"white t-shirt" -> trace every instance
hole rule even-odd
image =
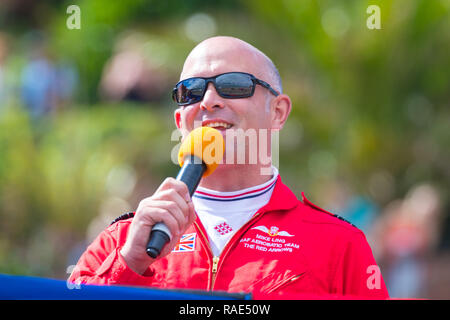
[[[273,175],[271,179],[263,184],[241,190],[230,192],[220,192],[206,188],[198,187],[192,198],[195,209],[200,220],[207,232],[211,248],[214,256],[219,256],[226,244],[232,237],[258,210],[269,202],[278,174],[278,169],[272,165]]]

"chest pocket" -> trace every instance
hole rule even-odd
[[[268,288],[263,291],[268,294],[283,290],[290,286],[294,285],[296,282],[300,282],[301,278],[305,275],[306,271],[302,273],[298,274],[287,278],[277,282],[267,287]]]
[[[307,271],[295,272],[290,270],[285,272],[275,272],[268,276],[254,283],[252,287],[252,291],[258,291],[265,294],[269,294],[276,293],[280,292],[284,290],[303,291],[307,291],[309,286],[307,285],[308,281],[305,281],[307,277]],[[301,285],[304,284],[304,286]]]

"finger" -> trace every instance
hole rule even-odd
[[[165,224],[171,233],[172,237],[177,237],[180,232],[180,224],[174,216],[171,211],[169,211],[163,204],[158,204],[158,207],[145,207],[142,211],[142,215],[150,217],[149,219],[153,224],[150,226],[153,227],[157,223],[161,222]]]
[[[179,232],[184,229],[185,225],[186,225],[188,220],[187,216],[183,212],[177,204],[177,203],[172,201],[158,200],[159,201],[155,201],[155,205],[167,211],[167,214],[169,214],[174,218],[177,223],[177,231]]]
[[[190,197],[189,192],[187,185],[183,182],[175,179],[176,178],[168,177],[170,178],[166,178],[160,186],[155,193],[155,194],[161,191],[167,190],[169,189],[173,189],[180,194],[181,197],[188,201]]]
[[[194,206],[192,201],[188,203],[189,210],[188,223],[188,227],[192,224],[193,224],[197,217],[196,214]]]
[[[159,192],[152,197],[152,199],[157,200],[161,200],[174,201],[180,208],[183,212],[186,217],[188,214],[189,206],[188,208],[188,203],[192,201],[189,196],[189,201],[186,201],[178,192],[173,189],[170,189]]]
[[[159,191],[152,196],[144,199],[140,202],[138,206],[137,211],[139,211],[143,208],[148,206],[153,207],[157,206],[154,202],[163,201],[172,201],[176,203],[180,208],[185,216],[189,215],[188,214],[188,205],[186,200],[177,192],[173,189],[169,189],[167,190]]]
[[[188,203],[175,191],[171,188],[170,190],[162,191],[150,201],[148,201],[148,206],[154,206],[156,201],[164,205],[164,208],[171,212],[180,224],[180,229],[184,229],[187,224],[189,220],[190,210]]]
[[[184,210],[179,207],[178,205],[173,202],[169,204],[167,210],[169,210],[177,221],[179,225],[179,232],[183,231],[188,223],[189,215],[189,209],[188,205],[184,202],[182,203],[185,208]]]

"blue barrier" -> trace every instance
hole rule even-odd
[[[231,294],[223,292],[217,292],[177,290],[168,290],[148,288],[123,286],[76,285],[62,280],[25,276],[19,276],[0,274],[0,299],[5,300],[251,300],[251,294]]]

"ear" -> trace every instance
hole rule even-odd
[[[179,108],[175,110],[174,115],[175,123],[178,129],[181,129],[182,125],[181,120],[181,111]]]
[[[275,98],[272,102],[271,106],[271,110],[272,130],[281,130],[283,127],[290,113],[292,108],[292,104],[291,100],[289,96],[285,94],[281,94]]]

